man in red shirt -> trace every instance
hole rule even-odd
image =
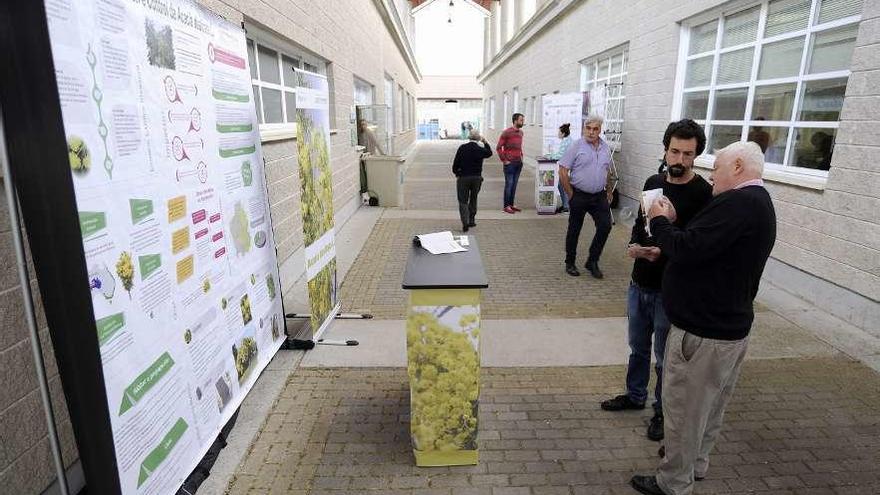
[[[504,197],[504,212],[512,214],[522,210],[515,205],[514,200],[518,181],[523,165],[522,159],[523,155],[522,149],[523,133],[521,129],[524,124],[524,115],[520,113],[514,113],[512,117],[512,126],[506,129],[501,134],[496,149],[503,164],[505,180]]]

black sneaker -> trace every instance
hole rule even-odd
[[[655,413],[651,419],[648,426],[647,431],[647,438],[653,441],[659,441],[663,440],[664,436],[664,419],[663,415],[659,413]]]
[[[597,262],[592,262],[588,261],[585,265],[585,267],[594,278],[599,279],[605,278],[603,272],[599,268]]]
[[[468,232],[469,228],[469,226],[465,224],[463,224],[462,229],[463,232]]]
[[[628,395],[620,395],[611,399],[601,402],[601,409],[608,411],[635,410],[641,410],[645,408],[645,403],[637,403],[631,400]]]
[[[468,225],[470,227],[475,227],[477,225],[474,220],[471,220]]]
[[[566,268],[565,269],[566,273],[570,275],[575,277],[580,276],[580,273],[574,264],[566,264]]]

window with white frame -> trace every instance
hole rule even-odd
[[[682,52],[684,70],[679,82],[680,100],[677,113],[683,118],[692,118],[706,127],[709,155],[735,141],[748,140],[760,144],[769,167],[803,174],[824,176],[829,169],[850,70],[850,60],[857,36],[862,2],[858,0],[772,0],[684,28]]]
[[[534,118],[534,116],[529,107],[529,98],[527,97],[522,98],[522,103],[521,108],[525,118],[525,122],[528,123]]]
[[[396,110],[394,114],[396,123],[396,129],[400,132],[404,131],[403,118],[404,107],[403,96],[403,87],[400,85],[397,86],[397,91],[395,96]]]
[[[496,129],[496,105],[495,96],[489,98],[488,113],[488,127],[492,129]]]
[[[604,119],[603,132],[604,138],[613,149],[619,149],[624,123],[625,91],[627,75],[628,57],[628,44],[607,51],[599,55],[584,60],[580,63],[581,69],[581,91],[590,91],[597,88],[604,98]]]
[[[247,43],[248,58],[258,119],[261,125],[273,127],[295,126],[295,92],[294,67],[326,75],[327,63],[295,47],[285,43],[267,41],[262,37],[252,36],[255,31],[249,28]]]
[[[388,107],[387,121],[388,123],[388,130],[389,134],[394,134],[396,131],[394,114],[396,109],[394,102],[394,83],[392,78],[386,75],[384,81],[384,102]]]
[[[531,119],[527,122],[531,125],[535,125],[537,122],[539,117],[536,111],[536,96],[532,96],[529,100],[529,114],[531,115]]]
[[[513,112],[515,113],[520,112],[519,103],[519,91],[518,87],[514,87],[516,88],[513,88]],[[524,107],[522,110],[524,111]]]
[[[375,90],[373,85],[355,76],[353,80],[354,82],[354,101],[355,105],[373,105],[374,97]]]
[[[537,107],[536,111],[537,119],[536,118],[538,126],[543,126],[543,97],[547,94],[545,93],[539,96],[537,100]]]
[[[503,94],[503,108],[501,128],[506,128],[505,124],[510,117],[509,108],[510,110],[509,99],[509,95],[506,91]]]

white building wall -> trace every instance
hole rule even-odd
[[[880,51],[880,1],[866,0],[831,167],[824,190],[809,189],[781,182],[770,182],[768,188],[773,195],[779,220],[779,234],[767,275],[776,278],[786,288],[880,337],[880,229]],[[630,198],[636,197],[646,178],[657,171],[658,160],[662,155],[662,135],[672,115],[681,21],[699,14],[716,14],[755,2],[703,0],[677,3],[655,1],[634,3],[603,0],[540,2],[536,19],[524,26],[531,31],[515,34],[509,44],[501,47],[478,78],[484,85],[484,99],[502,100],[502,94],[519,86],[520,96],[579,91],[579,61],[628,42],[629,58],[624,128],[618,160],[621,193]],[[524,147],[527,157],[541,154],[541,128],[532,117],[526,122]],[[497,115],[495,129],[487,131],[493,141],[508,123],[510,115]]]

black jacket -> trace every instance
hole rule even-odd
[[[483,160],[492,156],[492,150],[489,144],[485,142],[482,147],[478,142],[470,141],[458,147],[453,163],[452,170],[455,176],[460,177],[477,176],[481,176],[482,172]]]
[[[665,217],[659,216],[650,220],[652,235],[668,260],[662,283],[662,295],[665,309],[670,322],[688,332],[704,338],[727,340],[738,340],[748,336],[754,317],[753,304],[765,264],[775,243],[776,233],[776,217],[771,198],[766,190],[759,186],[748,186],[743,188],[730,190],[716,196],[682,230],[676,227]]]

